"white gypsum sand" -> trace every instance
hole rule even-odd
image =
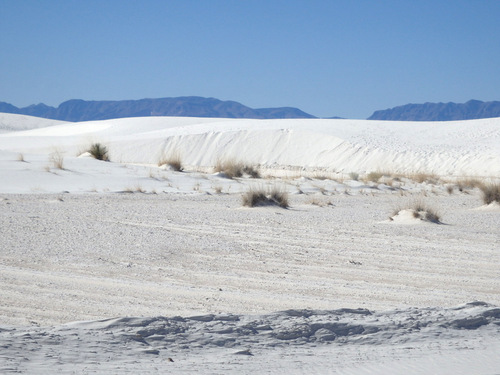
[[[491,374],[499,372],[500,362],[495,354],[500,348],[500,211],[492,205],[484,209],[478,188],[454,189],[450,194],[443,182],[431,183],[432,178],[448,179],[448,187],[468,175],[489,183],[500,178],[500,119],[442,123],[406,123],[339,120],[252,120],[165,118],[124,119],[59,125],[25,131],[27,124],[36,129],[38,120],[10,114],[0,137],[0,217],[2,232],[0,243],[0,372],[201,373],[462,373]],[[241,195],[245,191],[276,188],[288,192],[290,208],[266,207],[242,208]],[[222,157],[245,162],[277,177],[262,179],[240,178],[231,180],[211,171]],[[406,217],[390,221],[396,212],[404,213],[416,198],[439,213],[442,225]],[[178,151],[187,171],[178,173],[156,165],[160,157]],[[81,155],[92,141],[109,147],[111,162],[103,162]],[[428,182],[418,183],[398,174],[421,172],[432,175]],[[363,180],[368,173],[378,171],[382,176],[378,182]],[[63,160],[62,170],[50,160],[55,151]],[[350,177],[351,172],[360,173],[359,181]]]

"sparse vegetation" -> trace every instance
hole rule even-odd
[[[98,160],[107,161],[109,161],[109,157],[108,152],[108,148],[100,143],[94,143],[89,147],[88,151],[91,156]]]
[[[325,173],[327,172],[320,171],[316,171],[312,176],[313,179],[318,180],[333,180],[333,179],[332,175]]]
[[[221,161],[223,160],[218,160],[215,167],[215,172],[219,172],[222,173],[230,179],[242,177],[246,175],[252,178],[260,178],[260,174],[255,167],[248,165],[242,162],[238,162],[233,160],[229,160]]]
[[[366,180],[369,181],[376,183],[385,175],[381,172],[371,172],[366,176]]]
[[[307,203],[313,205],[315,205],[319,207],[323,207],[327,206],[332,205],[331,201],[327,201],[324,199],[320,199],[319,197],[315,196],[311,196],[308,201]]]
[[[59,169],[62,170],[64,169],[64,158],[61,151],[59,150],[54,150],[49,156],[49,162],[52,164],[53,168]]]
[[[137,186],[135,188],[129,187],[127,187],[124,191],[124,192],[129,193],[146,193],[146,190],[139,185],[135,185]]]
[[[165,165],[169,166],[172,170],[177,171],[179,172],[183,170],[182,159],[179,151],[175,151],[170,154],[171,155],[166,155],[161,158],[158,163],[158,166],[162,166]]]
[[[479,187],[482,193],[482,199],[485,204],[490,204],[494,202],[500,203],[500,184],[498,183],[494,183],[490,184],[483,184]]]
[[[17,160],[21,162],[25,162],[24,154],[23,153],[19,153],[17,157]]]
[[[354,172],[350,172],[352,173],[349,173],[349,177],[351,180],[358,181],[359,179],[359,173]]]
[[[441,222],[439,213],[434,209],[425,204],[422,200],[415,200],[410,202],[407,209],[411,211],[414,218],[434,223],[440,224]],[[392,220],[394,216],[395,216],[402,210],[399,208],[394,210],[392,215],[390,219]]]
[[[276,205],[283,208],[289,208],[288,193],[282,190],[276,188],[266,192],[266,191],[262,189],[251,189],[245,193],[242,197],[242,202],[244,206],[253,207],[259,206]]]
[[[418,183],[422,183],[437,184],[439,181],[439,177],[434,174],[430,173],[426,173],[421,172],[408,175],[407,178]]]
[[[479,180],[474,178],[467,178],[457,181],[457,185],[458,189],[460,192],[464,192],[464,190],[471,190],[475,188],[479,188],[483,187],[484,184]]]

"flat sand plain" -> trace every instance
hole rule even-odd
[[[477,194],[443,194],[425,197],[425,201],[440,212],[443,224],[424,223],[400,224],[387,220],[395,208],[404,206],[414,198],[397,194],[355,195],[340,194],[322,198],[326,206],[310,205],[310,196],[291,195],[289,210],[273,207],[242,208],[240,195],[180,194],[137,194],[69,194],[25,195],[5,194],[0,197],[2,234],[0,238],[0,288],[2,295],[0,322],[5,325],[44,325],[122,316],[165,316],[214,313],[260,314],[289,309],[317,309],[362,308],[381,310],[410,307],[448,307],[475,301],[500,305],[500,237],[498,233],[498,211],[477,210],[481,203]]]

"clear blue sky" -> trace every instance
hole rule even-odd
[[[410,103],[437,102],[464,102],[470,99],[487,101],[500,100],[500,0],[204,0],[0,0],[0,100],[20,107],[40,103],[55,106],[69,99],[110,100],[189,96],[202,96],[237,101],[254,108],[293,106],[320,117],[337,116],[366,119],[373,111]]]

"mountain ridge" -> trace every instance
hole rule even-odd
[[[101,120],[130,117],[165,116],[198,117],[241,118],[263,119],[288,118],[317,118],[296,108],[290,107],[267,108],[253,109],[235,101],[222,101],[218,99],[193,96],[184,97],[149,99],[109,101],[89,101],[78,99],[73,99],[63,102],[57,107],[48,106],[42,103],[22,108],[16,107],[8,103],[0,102],[0,112],[20,114],[58,120],[77,122],[82,121]]]
[[[265,119],[318,118],[295,107],[259,108],[251,108],[235,101],[224,101],[214,98],[208,98],[196,96],[177,97],[152,99],[148,98],[136,100],[116,100],[88,101],[80,99],[73,99],[63,102],[57,107],[48,106],[42,103],[20,108],[5,102],[0,102],[0,112],[26,115],[50,119],[75,122],[131,117],[166,116],[195,117],[234,118]],[[374,112],[367,120],[402,121],[450,121],[500,117],[500,101],[483,102],[478,100],[470,100],[465,103],[434,103],[428,102],[421,104],[412,103]],[[339,119],[342,117],[326,117],[332,119]]]
[[[500,117],[500,101],[483,102],[478,100],[470,100],[465,103],[456,103],[452,102],[444,103],[432,103],[428,102],[421,104],[408,104],[387,109],[375,111],[367,120],[411,121],[450,121]]]

